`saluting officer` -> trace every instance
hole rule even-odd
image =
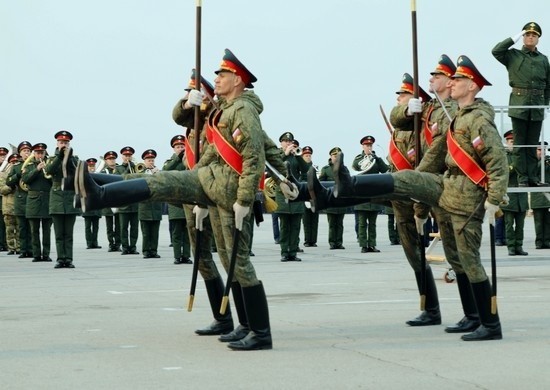
[[[142,235],[142,246],[143,258],[158,258],[162,257],[158,253],[159,231],[162,218],[162,202],[147,201],[143,201],[138,204],[138,214]],[[155,159],[157,156],[157,152],[152,149],[147,149],[142,153],[141,157],[144,162],[144,174],[152,175],[157,173],[159,169],[155,167]]]
[[[46,173],[44,169],[46,165],[45,158],[45,153],[48,146],[44,143],[37,143],[32,148],[33,152],[32,157],[28,158],[23,165],[21,180],[28,186],[28,193],[26,205],[26,217],[29,221],[31,227],[32,243],[33,262],[40,262],[42,261],[51,262],[50,254],[51,244],[51,229],[52,219],[49,212],[49,208],[50,190],[52,186],[52,180]],[[40,237],[40,229],[42,229],[42,243]]]
[[[63,172],[62,165],[64,160],[67,164],[76,165],[79,159],[71,154],[67,155],[73,135],[69,131],[61,130],[55,134],[56,144],[55,154],[47,160],[45,171],[52,179],[52,185],[51,189],[49,211],[53,221],[57,253],[57,263],[54,268],[74,268],[73,261],[73,247],[74,225],[76,220],[76,216],[80,214],[80,210],[74,207],[74,191],[62,191],[61,187],[61,183],[63,179]]]
[[[17,219],[19,248],[20,253],[19,258],[29,258],[33,257],[32,248],[32,240],[30,224],[26,217],[26,209],[27,193],[28,189],[25,183],[22,182],[22,170],[23,164],[31,155],[32,145],[27,141],[22,141],[18,146],[18,152],[21,157],[22,163],[14,165],[13,168],[7,178],[6,184],[15,188],[14,213]]]
[[[89,210],[82,213],[82,217],[84,218],[85,222],[85,236],[87,245],[87,249],[101,249],[101,246],[98,245],[98,239],[99,221],[102,215],[102,210]],[[94,173],[96,170],[97,158],[88,158],[86,161],[87,167],[89,172]]]
[[[547,56],[538,51],[537,46],[542,33],[540,25],[534,22],[529,22],[523,26],[522,31],[513,38],[507,38],[495,46],[492,50],[493,56],[507,68],[510,85],[512,89],[509,100],[509,106],[527,106],[548,105],[550,101],[550,64]],[[514,132],[514,146],[516,146],[514,166],[518,176],[518,183],[519,187],[536,186],[540,184],[536,169],[537,161],[535,146],[516,148],[520,145],[535,145],[540,142],[539,139],[544,118],[544,109],[516,108],[510,108],[508,114],[511,119]],[[521,50],[510,48],[521,38],[523,45]]]
[[[121,250],[121,245],[120,222],[118,209],[114,208],[104,208],[101,215],[105,216],[106,232],[109,244],[108,252],[117,252]],[[103,157],[105,162],[105,166],[100,173],[114,175],[118,174],[116,173],[117,165],[116,160],[119,156],[116,152],[111,150],[106,152]]]
[[[189,233],[188,233],[186,216],[183,204],[179,207],[168,203],[168,217],[172,224],[171,237],[174,259],[174,264],[192,264],[190,257],[190,250]],[[186,170],[182,159],[185,158],[185,136],[178,134],[171,138],[170,144],[174,152],[170,159],[165,162],[162,169],[163,171],[176,170]]]
[[[120,233],[122,249],[122,255],[135,255],[139,253],[136,248],[139,232],[138,203],[131,203],[118,208],[120,224]],[[122,164],[117,166],[116,169],[117,174],[124,175],[135,173],[135,165],[132,159],[136,149],[130,146],[121,148],[120,153],[122,157]]]

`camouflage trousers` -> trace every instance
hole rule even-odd
[[[230,207],[236,199],[226,199],[223,207],[214,204],[203,189],[197,169],[185,171],[165,171],[161,174],[147,175],[143,177],[147,182],[151,192],[151,200],[176,204],[182,203],[187,204],[196,204],[208,206],[212,229],[220,259],[225,269],[229,270],[230,256],[234,244],[233,235],[235,228],[234,212]],[[237,244],[237,251],[234,281],[238,281],[242,287],[254,286],[259,284],[254,268],[250,260],[250,246],[251,224],[253,220],[252,208],[245,218],[243,224],[243,229],[240,233]]]
[[[19,231],[17,221],[17,217],[14,215],[9,215],[5,214],[3,219],[5,224],[6,230],[6,237],[7,247],[9,251],[20,252]]]

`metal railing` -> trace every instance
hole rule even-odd
[[[511,129],[511,123],[509,129],[505,129],[505,118],[510,108],[529,109],[545,109],[544,117],[546,118],[548,113],[550,112],[550,105],[539,105],[535,106],[493,106],[495,112],[495,116],[500,115],[500,124],[499,128],[501,137],[507,131]],[[548,150],[550,146],[544,147],[545,136],[544,125],[544,120],[542,124],[540,139],[540,144],[530,145],[514,145],[514,148],[531,147],[536,148],[541,147],[541,160],[543,161],[548,154]],[[550,192],[550,187],[509,187],[507,192]],[[545,175],[545,164],[541,164],[541,181],[544,181]]]

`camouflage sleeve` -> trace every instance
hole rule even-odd
[[[447,154],[446,133],[445,133],[434,136],[432,144],[430,148],[426,152],[422,158],[416,170],[426,172],[437,174],[443,173],[446,169],[445,158]]]
[[[407,129],[412,130],[413,126],[413,120],[414,116],[406,116],[407,105],[397,105],[391,109],[389,121],[394,128],[398,128],[402,129],[407,130]]]
[[[287,174],[287,170],[286,166],[283,161],[282,154],[281,150],[277,147],[273,140],[268,136],[266,132],[262,129],[264,140],[265,159],[268,162],[283,175],[286,176]]]
[[[503,198],[507,191],[509,176],[509,168],[505,151],[501,138],[493,121],[489,119],[484,115],[478,115],[473,118],[470,129],[472,142],[475,143],[477,139],[481,140],[481,146],[474,149],[479,159],[482,161],[486,171],[488,180],[487,193],[487,198],[489,202],[496,205],[502,202]]]
[[[415,202],[413,205],[414,213],[415,216],[419,218],[424,219],[428,218],[431,210],[430,206],[423,203],[419,203]]]
[[[507,66],[509,58],[510,53],[509,49],[514,43],[512,39],[513,38],[507,38],[501,42],[497,43],[497,45],[492,49],[492,53],[495,59],[496,59],[501,63],[506,66]]]
[[[265,162],[264,139],[258,112],[246,102],[242,102],[241,106],[235,107],[232,130],[232,134],[239,129],[241,136],[236,139],[236,146],[243,158],[242,167],[242,172],[239,178],[237,193],[237,200],[240,205],[245,206],[251,206],[254,201],[257,188],[264,170]]]
[[[189,128],[193,128],[194,124],[194,109],[184,109],[183,106],[187,99],[180,99],[177,103],[173,109],[172,113],[172,117],[175,123],[181,126]]]

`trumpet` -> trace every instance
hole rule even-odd
[[[135,165],[135,172],[138,173],[144,173],[146,169],[145,163],[141,162]]]
[[[296,156],[301,156],[302,154],[302,149],[300,147],[297,147],[294,149],[294,153],[292,153]]]

